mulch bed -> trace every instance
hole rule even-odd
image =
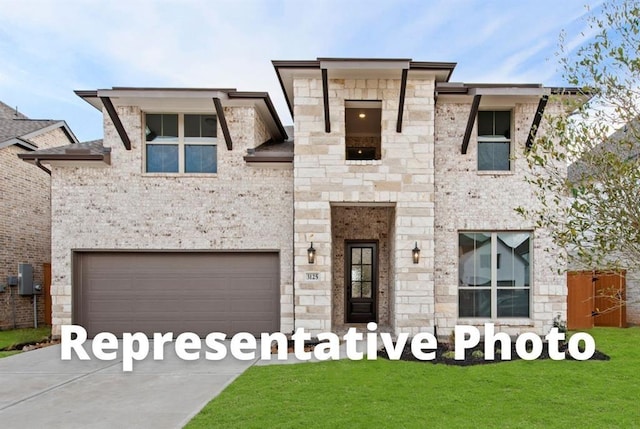
[[[496,352],[494,360],[485,360],[484,356],[480,357],[471,356],[476,349],[484,352],[484,345],[482,342],[472,350],[471,349],[465,350],[465,360],[455,360],[452,356],[451,358],[443,356],[446,352],[453,351],[453,347],[446,343],[438,343],[438,347],[436,351],[436,359],[424,361],[419,360],[412,354],[410,344],[406,345],[399,360],[422,362],[436,364],[442,364],[460,366],[464,366],[492,364],[510,361],[506,360],[501,360],[500,355]],[[611,360],[609,356],[597,350],[589,360],[599,360],[606,361]],[[548,351],[548,345],[545,341],[543,345],[543,350],[540,356],[535,360],[541,360],[550,359]],[[512,342],[511,349],[511,361],[520,360],[515,348],[515,342]],[[576,360],[567,352],[566,346],[560,348],[560,351],[565,351],[566,356],[566,360]],[[378,352],[378,356],[384,358],[389,359],[387,352],[384,348]]]

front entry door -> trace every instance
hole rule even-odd
[[[346,242],[345,262],[346,322],[351,323],[364,323],[377,321],[377,303],[376,299],[378,286],[377,271],[377,242],[372,242]]]

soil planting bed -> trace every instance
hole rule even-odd
[[[495,353],[495,360],[485,360],[484,355],[480,355],[476,352],[476,356],[473,356],[475,350],[476,351],[484,352],[484,345],[482,342],[472,350],[465,350],[465,360],[456,360],[451,356],[449,357],[447,352],[453,355],[453,347],[446,343],[438,343],[438,347],[436,351],[436,358],[433,360],[422,361],[418,359],[412,354],[410,344],[405,347],[399,360],[422,362],[436,364],[441,364],[461,366],[492,364],[504,362],[509,362],[506,360],[501,360],[500,354]],[[597,350],[589,360],[602,360],[606,361],[611,360],[609,356]],[[548,351],[548,344],[544,342],[542,354],[536,360],[550,359]],[[515,341],[511,347],[511,361],[520,359],[515,349]],[[575,360],[569,353],[564,346],[559,349],[565,352],[566,360]],[[378,351],[378,356],[388,359],[388,355],[385,349]]]

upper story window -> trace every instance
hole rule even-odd
[[[207,114],[150,114],[145,114],[145,171],[151,173],[217,173],[217,147],[216,143],[217,125],[216,115]]]
[[[478,114],[478,171],[507,171],[511,169],[511,111],[480,111]]]
[[[531,261],[531,232],[498,231],[500,232],[465,232],[459,234],[459,317],[509,318],[518,317],[526,318],[530,317]]]
[[[381,160],[381,121],[382,105],[381,101],[375,100],[362,100],[358,101],[350,100],[345,101],[345,130],[346,160]]]

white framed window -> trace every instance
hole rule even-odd
[[[504,231],[500,232],[459,232],[459,317],[480,318],[530,318],[530,310],[532,233],[525,231]]]
[[[478,112],[478,152],[477,165],[478,171],[509,171],[511,168],[511,111],[506,110],[504,111],[482,111]]]
[[[145,172],[150,173],[217,173],[217,117],[212,114],[154,113],[146,113],[145,118],[145,142],[144,155]]]

